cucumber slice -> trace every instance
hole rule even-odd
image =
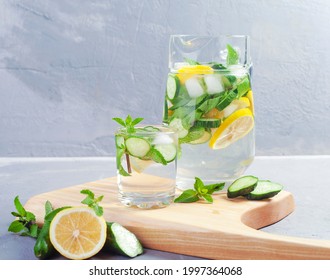
[[[105,247],[119,254],[130,257],[135,257],[143,253],[143,248],[140,242],[136,236],[131,232],[119,224],[117,223],[113,223],[107,222],[107,234],[106,245]]]
[[[182,120],[178,118],[174,118],[169,124],[169,127],[177,131],[179,139],[180,138],[183,138],[188,134],[189,130],[183,127]]]
[[[252,200],[259,200],[272,197],[278,194],[283,188],[284,187],[280,184],[272,182],[268,180],[260,180],[254,190],[247,194],[247,199]]]
[[[131,137],[130,137],[125,141],[126,147],[127,150],[130,155],[137,157],[142,158],[147,155],[147,154],[150,150],[150,145],[148,141],[142,138],[141,138],[133,136]]]
[[[221,120],[219,119],[203,118],[205,119],[200,119],[195,122],[195,126],[199,127],[210,128],[216,128],[220,126],[221,122]]]
[[[189,144],[201,144],[205,143],[209,141],[212,135],[210,131],[209,130],[205,130],[203,135],[200,138],[193,141],[189,142]]]
[[[174,75],[170,74],[169,75],[167,81],[166,89],[166,93],[169,100],[173,100],[177,95],[179,90],[179,86],[180,82],[178,77]]]
[[[156,150],[161,154],[167,163],[172,162],[176,157],[177,153],[177,149],[175,145],[173,144],[157,144],[159,145],[155,145],[154,148]]]
[[[258,178],[253,176],[243,176],[233,182],[228,188],[227,193],[227,197],[230,198],[234,198],[240,196],[244,196],[248,194],[254,190],[258,183]]]
[[[179,142],[182,143],[191,143],[189,142],[194,141],[200,138],[204,135],[205,129],[202,127],[192,127],[189,131],[189,132],[185,137],[180,139]]]

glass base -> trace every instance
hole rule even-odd
[[[174,198],[174,194],[161,194],[153,196],[145,196],[138,193],[119,193],[118,197],[121,203],[126,206],[129,207],[136,207],[142,209],[148,209],[163,208],[170,205],[173,202]]]

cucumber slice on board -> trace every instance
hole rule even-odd
[[[221,122],[221,121],[222,120],[218,119],[203,118],[198,120],[195,123],[195,124],[197,127],[212,128],[216,128],[220,126]]]
[[[147,155],[147,154],[150,150],[150,145],[148,141],[142,138],[141,138],[133,136],[126,139],[125,144],[126,144],[126,148],[129,154],[136,157],[142,158]]]
[[[178,77],[174,75],[171,74],[168,76],[166,88],[166,93],[169,100],[172,100],[177,96],[179,89],[180,82]]]
[[[234,198],[240,196],[244,196],[248,194],[254,190],[258,183],[258,178],[254,176],[252,176],[248,175],[250,176],[245,176],[241,177],[233,182],[228,188],[227,193],[227,197],[230,198]]]
[[[143,248],[140,242],[136,236],[118,223],[113,223],[107,222],[107,231],[106,248],[109,248],[110,250],[122,255],[130,257],[135,257],[143,253]]]
[[[267,198],[270,198],[278,194],[283,188],[284,187],[280,184],[272,182],[268,180],[259,180],[256,187],[255,187],[253,191],[252,191],[246,195],[247,199],[252,200],[259,200]]]
[[[161,154],[167,163],[172,162],[176,157],[177,153],[177,149],[175,145],[173,144],[157,144],[159,145],[155,145],[154,148],[156,150]]]

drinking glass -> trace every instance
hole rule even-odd
[[[230,183],[238,177],[242,175],[254,159],[255,149],[254,109],[253,94],[251,84],[251,75],[252,65],[250,54],[249,36],[243,35],[196,36],[190,35],[171,35],[169,49],[169,70],[166,87],[163,118],[163,124],[177,131],[181,153],[178,159],[177,182],[177,187],[182,190],[192,188],[196,177],[200,178],[207,184],[222,182]]]
[[[117,176],[119,191],[119,199],[124,205],[147,209],[152,208],[158,208],[167,206],[173,201],[175,193],[178,144],[178,137],[176,132],[167,127],[155,125],[150,125],[146,126],[140,126],[129,132],[125,128],[119,129],[115,132],[116,152]]]

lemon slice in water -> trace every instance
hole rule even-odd
[[[251,131],[254,126],[254,120],[253,115],[250,109],[245,108],[236,111],[223,121],[219,128],[217,128],[210,140],[209,145],[212,149],[222,149],[227,147],[233,143],[240,139],[246,135]]]

